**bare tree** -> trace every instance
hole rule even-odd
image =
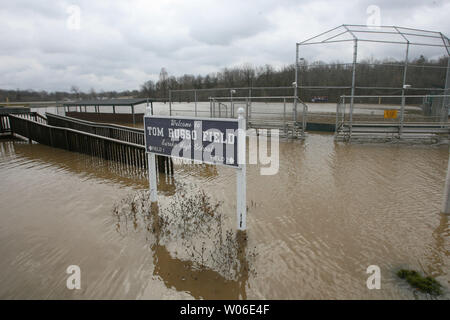
[[[148,80],[143,84],[141,86],[141,96],[146,97],[152,97],[154,94],[156,90],[156,86],[154,82],[152,80]]]
[[[80,91],[78,87],[74,85],[72,85],[70,89],[70,91],[74,94],[76,99],[78,100],[80,96]]]
[[[159,77],[159,83],[158,81],[160,92],[161,97],[164,98],[168,97],[168,74],[167,70],[163,67],[162,66]]]

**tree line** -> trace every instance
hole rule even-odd
[[[72,86],[69,91],[58,91],[54,92],[27,90],[0,90],[0,101],[52,101],[90,99],[108,99],[124,97],[146,97],[164,100],[168,99],[170,90],[209,89],[215,88],[270,87],[288,87],[283,89],[255,89],[250,92],[246,90],[236,90],[236,96],[278,96],[293,95],[293,84],[295,73],[295,65],[291,64],[278,68],[268,65],[254,67],[248,63],[237,67],[225,68],[218,72],[202,75],[185,74],[177,77],[171,76],[165,68],[161,69],[158,81],[148,80],[137,89],[124,91],[106,91],[96,92],[93,88],[88,92],[83,92],[76,86]],[[311,62],[301,60],[299,67],[299,77],[298,81],[300,98],[307,101],[316,96],[327,96],[330,101],[336,101],[340,95],[349,94],[352,81],[352,65],[337,62],[328,64],[321,61]],[[358,89],[356,94],[366,95],[395,95],[400,93],[403,81],[403,62],[396,60],[379,60],[371,59],[358,62],[356,70],[356,87],[377,87],[377,89]],[[412,94],[443,93],[437,89],[444,89],[447,63],[447,56],[436,59],[429,59],[421,56],[409,62],[406,83],[412,85]],[[193,92],[173,92],[171,97],[175,100],[190,101],[194,99]],[[206,100],[210,96],[219,96],[230,95],[225,90],[199,93],[197,97],[199,101]],[[332,86],[337,88],[322,89],[317,86]],[[435,92],[419,88],[436,88]],[[391,86],[397,89],[384,89]]]

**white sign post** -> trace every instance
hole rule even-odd
[[[237,169],[236,177],[237,185],[237,226],[238,230],[246,230],[246,210],[247,212],[246,203],[246,121],[244,115],[244,109],[239,107],[238,112],[238,160],[239,166]]]
[[[238,109],[238,119],[221,119],[177,117],[171,116],[167,117],[153,116],[151,108],[147,108],[144,120],[145,147],[148,154],[148,162],[150,193],[150,200],[153,204],[157,199],[156,154],[172,157],[178,155],[173,153],[177,146],[174,139],[178,133],[184,139],[183,144],[189,151],[189,155],[182,158],[199,161],[206,163],[227,165],[236,169],[237,193],[237,230],[246,230],[246,121],[243,108]],[[214,145],[215,155],[216,160],[211,162],[210,158],[204,156],[211,149],[211,145]],[[196,154],[200,155],[201,159],[196,159]]]
[[[152,203],[157,202],[157,186],[156,165],[156,155],[153,153],[148,153],[148,161],[149,175],[150,195],[150,200]]]
[[[157,202],[157,184],[156,163],[156,157],[155,153],[147,152],[148,158],[148,169],[149,179],[150,195],[150,199],[151,203]],[[151,116],[152,112],[151,108],[147,105],[146,114],[146,116]]]

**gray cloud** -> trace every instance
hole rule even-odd
[[[149,1],[138,0],[118,2],[106,1],[47,1],[3,0],[0,7],[0,29],[2,33],[0,45],[0,87],[9,89],[68,90],[72,84],[84,90],[91,88],[109,90],[134,89],[148,79],[157,80],[161,67],[165,67],[170,75],[201,74],[217,71],[224,67],[250,63],[254,65],[272,64],[278,66],[293,63],[295,55],[295,43],[344,23],[353,24],[365,24],[368,16],[366,10],[369,5],[378,5],[381,10],[381,24],[386,25],[397,25],[434,30],[450,35],[450,1],[439,0],[435,1],[412,0],[408,1],[339,1],[285,0],[237,1],[183,0]],[[351,61],[351,45],[343,46],[302,47],[301,55],[311,61],[315,60],[334,61],[338,60]],[[378,58],[392,57],[399,59],[403,57],[403,48],[361,46],[359,58],[371,57]],[[71,30],[67,27],[68,9],[72,5],[77,5],[81,10],[81,30]],[[440,54],[432,50],[424,49],[424,53],[431,58]],[[414,49],[415,54],[421,53]]]

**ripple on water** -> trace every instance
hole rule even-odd
[[[247,191],[249,247],[256,247],[258,255],[255,262],[256,276],[249,278],[247,298],[289,299],[310,298],[415,298],[409,288],[396,280],[395,268],[407,267],[431,273],[448,286],[450,265],[449,222],[439,211],[448,158],[448,147],[350,144],[334,143],[332,135],[309,134],[305,142],[280,142],[280,171],[274,176],[261,176],[259,165],[247,165]],[[144,236],[136,231],[126,235],[117,233],[111,211],[113,204],[130,193],[149,188],[146,175],[103,160],[35,144],[1,141],[0,146],[0,207],[0,283],[0,298],[98,298],[193,297],[186,291],[201,293],[202,287],[210,284],[198,284],[195,290],[177,290],[163,272],[155,277],[153,253]],[[193,184],[224,203],[222,209],[232,222],[235,216],[236,186],[235,170],[224,167],[175,165],[175,187],[161,185],[160,201],[164,204],[181,184]],[[65,289],[65,267],[78,262],[85,271],[85,287],[76,294]],[[383,290],[369,291],[365,284],[367,279],[366,268],[372,264],[379,265],[382,271]],[[166,256],[166,263],[179,263]]]

